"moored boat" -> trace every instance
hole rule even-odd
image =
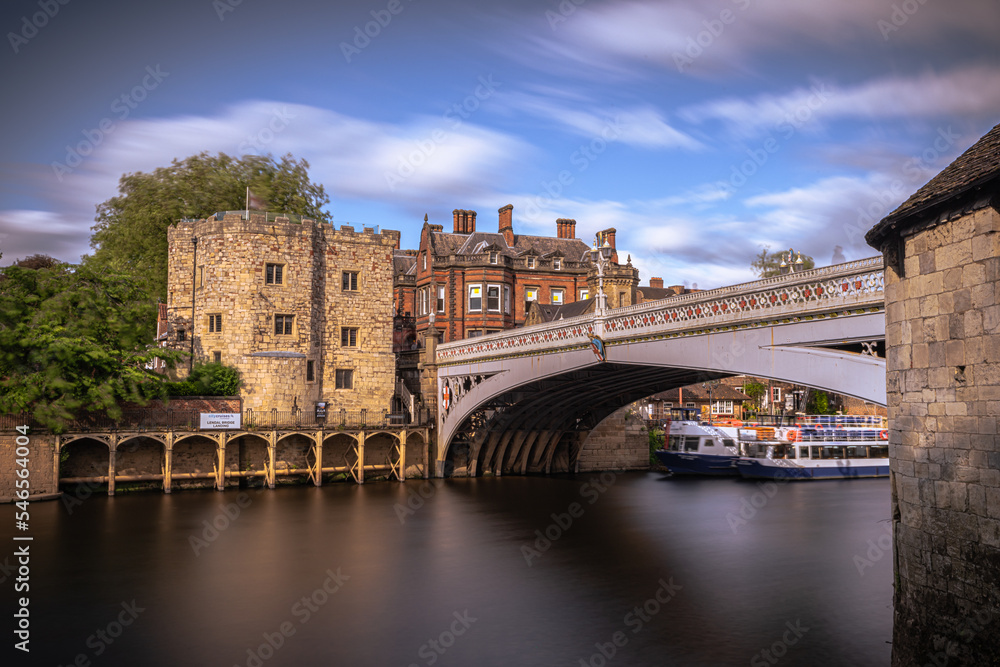
[[[666,424],[664,447],[654,452],[659,462],[674,474],[683,475],[733,476],[739,475],[735,464],[740,455],[735,428],[713,426],[691,418],[692,414],[685,414],[681,419],[671,420]]]
[[[785,429],[740,429],[740,442],[746,453],[736,463],[739,474],[746,478],[761,479],[840,479],[889,476],[888,437],[884,418],[878,417],[848,415],[826,416],[804,416],[797,427]]]

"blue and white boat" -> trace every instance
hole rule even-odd
[[[852,415],[836,416],[805,416],[795,428],[766,431],[762,429],[740,429],[739,436],[746,455],[740,458],[736,464],[739,474],[746,478],[759,479],[841,479],[889,476],[888,434],[884,418]]]
[[[690,418],[670,421],[665,426],[665,443],[664,448],[654,451],[658,461],[672,473],[682,475],[738,476],[736,463],[740,456],[736,434],[736,429],[714,426]]]

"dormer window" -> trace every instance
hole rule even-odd
[[[496,252],[490,252],[489,255],[489,262],[492,264],[497,264],[498,262],[498,253]]]
[[[527,263],[527,268],[531,269],[535,268],[535,258],[533,257],[528,257],[526,261]]]
[[[562,266],[562,262],[561,258],[558,258],[558,257],[553,259],[553,269],[556,270],[561,270]]]

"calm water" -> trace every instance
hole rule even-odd
[[[368,484],[221,493],[206,491],[90,498],[69,512],[59,501],[32,505],[32,654],[3,664],[60,665],[326,666],[493,665],[888,665],[890,650],[892,557],[877,546],[888,542],[889,488],[887,480],[809,482],[770,487],[771,498],[754,482],[720,479],[686,480],[650,473],[557,478],[515,478]],[[10,637],[10,612],[4,612],[4,637]],[[555,540],[538,541],[537,529]],[[224,528],[207,532],[204,521]]]

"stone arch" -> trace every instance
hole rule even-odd
[[[215,438],[199,433],[185,433],[176,435],[171,448],[172,487],[181,489],[194,488],[210,488],[216,484],[215,474],[218,462],[219,443]],[[226,459],[230,459],[228,449]]]
[[[110,466],[112,446],[105,438],[88,435],[69,436],[61,440],[59,447],[60,462],[58,484],[106,484]]]
[[[166,444],[162,438],[151,435],[142,434],[125,437],[117,443],[115,460],[116,478],[142,478],[136,479],[117,480],[118,484],[123,484],[135,485],[139,488],[152,488],[160,485],[165,475],[166,465]]]
[[[302,481],[296,478],[309,474],[309,467],[315,460],[315,439],[311,433],[299,432],[283,432],[275,441],[275,474],[290,481]]]

